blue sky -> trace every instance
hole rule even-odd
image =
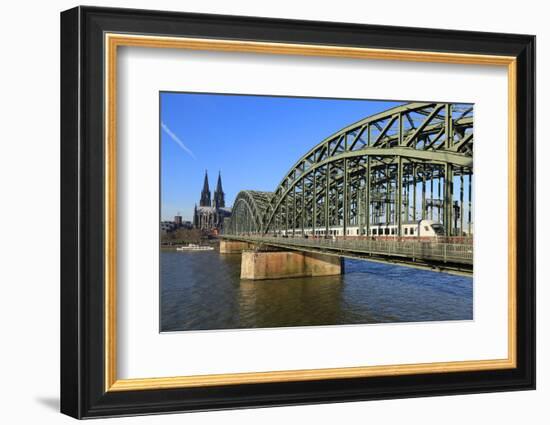
[[[299,158],[321,140],[345,126],[375,113],[396,106],[402,102],[257,96],[162,92],[160,96],[161,106],[160,120],[161,150],[161,215],[163,220],[171,220],[178,211],[185,220],[191,220],[194,206],[199,201],[205,170],[208,169],[210,189],[214,191],[219,170],[221,171],[227,206],[231,206],[238,192],[245,189],[267,191],[273,191],[286,173]]]

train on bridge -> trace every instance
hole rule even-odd
[[[273,233],[274,236],[313,237],[334,237],[336,238],[346,236],[346,238],[359,237],[371,237],[374,239],[385,239],[389,237],[397,237],[399,233],[397,224],[371,224],[368,229],[357,226],[347,226],[345,230],[343,226],[331,226],[328,230],[324,228],[320,229],[305,228],[291,229],[284,229]],[[444,237],[444,229],[442,224],[432,220],[418,220],[420,221],[401,224],[401,238],[416,238],[427,239],[440,237]]]

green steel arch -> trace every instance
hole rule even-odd
[[[263,219],[273,194],[270,192],[265,192],[248,190],[244,190],[239,192],[236,198],[232,209],[232,213],[225,231],[230,234],[249,233],[262,233],[263,229]]]
[[[337,226],[345,228],[355,226],[357,234],[368,234],[369,225],[377,223],[394,224],[401,230],[400,223],[424,218],[435,218],[444,224],[446,235],[464,234],[462,218],[458,229],[456,217],[464,212],[464,191],[468,190],[468,203],[471,199],[471,186],[473,170],[473,106],[468,104],[434,103],[416,103],[402,105],[365,118],[342,129],[318,143],[293,165],[272,194],[264,200],[262,217],[255,215],[253,229],[262,233],[301,230],[300,235],[307,229],[314,234],[316,229],[322,229],[327,236],[330,228]],[[245,209],[240,207],[232,213],[236,222]],[[471,216],[471,202],[467,207]],[[427,198],[427,189],[432,196]],[[465,190],[464,181],[469,185]]]

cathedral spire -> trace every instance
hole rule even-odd
[[[225,198],[222,186],[221,174],[221,170],[219,172],[216,189],[214,193],[213,206],[217,208],[224,208],[225,206]]]
[[[219,175],[218,176],[216,192],[223,192],[222,186],[221,175],[221,171],[219,171]]]
[[[203,188],[201,193],[200,206],[211,206],[211,193],[209,187],[207,170],[205,170],[205,174]]]
[[[203,192],[209,192],[209,186],[207,170],[205,170],[205,174],[203,188]]]

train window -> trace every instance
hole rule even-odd
[[[404,229],[404,234],[407,235],[408,235],[408,229],[406,226]]]
[[[357,229],[356,232],[357,235],[359,235],[359,229]]]
[[[444,233],[444,229],[442,225],[440,224],[434,224],[433,223],[432,228],[438,236],[439,235],[443,235]]]
[[[384,230],[384,234],[387,235],[389,235],[389,228],[385,228]]]
[[[429,229],[430,231],[429,226],[424,226],[424,230],[427,231],[429,231]]]
[[[372,233],[373,235],[377,235],[377,229],[372,229]]]
[[[395,234],[395,230],[397,229],[393,228],[391,230],[391,234],[394,235]]]

